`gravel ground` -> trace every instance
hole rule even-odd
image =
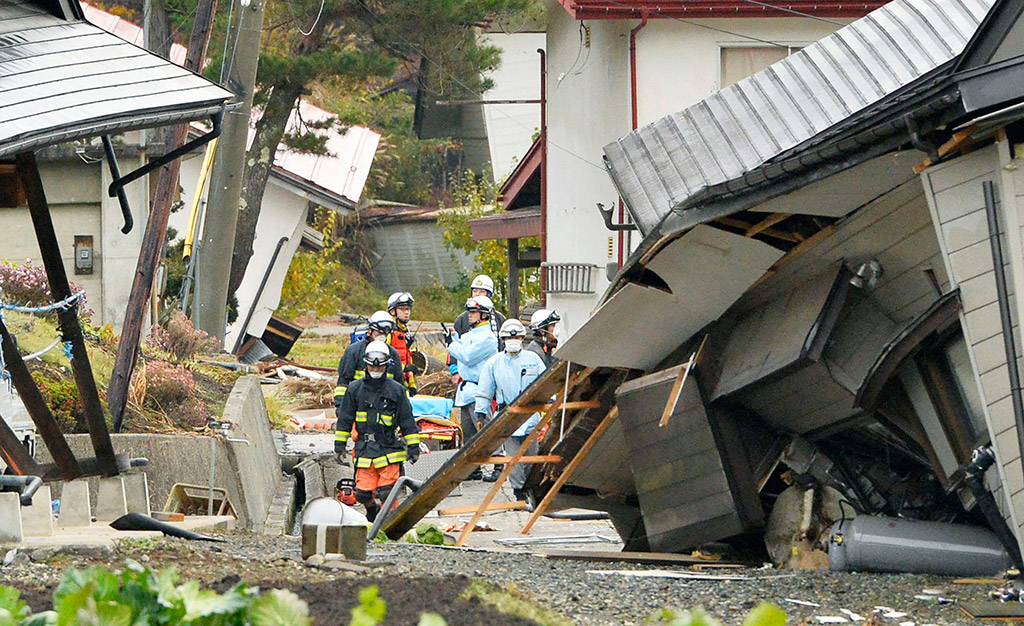
[[[0,584],[14,585],[24,591],[34,609],[43,610],[65,567],[116,566],[129,557],[155,567],[177,566],[184,577],[194,578],[213,588],[226,588],[239,579],[265,587],[289,587],[309,602],[318,624],[345,623],[357,589],[370,583],[379,584],[389,605],[389,624],[414,623],[418,611],[437,611],[453,624],[523,624],[535,622],[502,615],[492,608],[462,596],[469,581],[479,579],[516,592],[539,605],[580,624],[640,624],[660,609],[702,606],[728,624],[740,624],[743,615],[761,601],[774,601],[790,615],[789,624],[816,624],[815,616],[844,616],[843,608],[868,618],[865,624],[919,625],[976,624],[955,605],[938,605],[913,598],[929,588],[963,601],[984,599],[992,584],[954,584],[950,578],[923,576],[789,572],[749,569],[710,572],[749,578],[735,581],[702,581],[591,574],[587,570],[645,570],[647,566],[548,560],[526,552],[490,552],[398,544],[373,545],[367,571],[331,573],[307,567],[300,561],[297,537],[271,538],[238,532],[227,534],[224,545],[171,539],[139,544],[124,544],[117,550],[70,554],[41,552],[19,557],[12,565],[0,568]],[[889,607],[907,616],[886,618],[874,611],[875,606]],[[786,598],[821,604],[816,608],[788,603]]]

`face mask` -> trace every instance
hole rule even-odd
[[[370,377],[374,379],[379,379],[384,375],[384,371],[369,371],[367,372]]]
[[[506,339],[505,342],[505,347],[506,351],[512,354],[515,354],[520,352],[522,348],[522,339]]]

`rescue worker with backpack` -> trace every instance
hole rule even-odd
[[[349,385],[337,409],[334,448],[339,460],[344,457],[348,441],[353,437],[353,427],[356,431],[354,451],[355,473],[355,500],[365,506],[368,519],[373,522],[402,472],[402,463],[407,460],[414,464],[420,456],[420,435],[404,385],[386,374],[394,357],[394,349],[379,339],[368,342],[362,352],[362,364],[367,376],[355,380]]]
[[[546,366],[540,356],[522,348],[527,333],[524,326],[518,319],[509,319],[501,326],[499,334],[504,343],[504,350],[489,358],[481,369],[479,383],[476,392],[475,415],[478,422],[487,421],[492,400],[497,403],[497,409],[501,411],[510,404],[535,380],[545,371]],[[516,452],[541,419],[540,413],[535,413],[515,431],[503,446],[505,456],[511,456]],[[528,510],[533,510],[532,498],[523,490],[527,476],[527,464],[517,464],[512,468],[509,479],[516,499],[526,502]],[[527,450],[525,455],[537,455],[538,444],[536,439]]]
[[[403,369],[403,381],[408,390],[410,396],[414,396],[417,391],[416,375],[420,373],[419,369],[413,364],[411,347],[415,338],[409,330],[412,308],[415,301],[412,295],[407,292],[395,292],[388,298],[387,309],[394,322],[395,326],[388,337],[387,343],[396,349],[400,357],[400,363]]]
[[[546,367],[550,367],[554,359],[553,353],[559,343],[554,333],[555,327],[561,318],[554,310],[539,309],[530,318],[530,328],[533,334],[533,338],[527,346],[528,350],[538,355],[543,361]]]
[[[369,318],[369,327],[363,340],[353,342],[346,350],[339,362],[338,371],[338,380],[334,392],[334,402],[337,407],[345,395],[347,388],[353,381],[361,379],[366,375],[364,363],[364,356],[368,346],[375,340],[380,340],[383,344],[394,328],[394,321],[389,313],[385,311],[377,311]],[[394,347],[385,344],[390,352],[391,363],[387,367],[387,376],[397,381],[403,381],[403,373],[400,356]]]

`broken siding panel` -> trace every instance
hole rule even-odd
[[[840,290],[843,297],[830,303],[829,296],[833,293],[842,265],[836,265],[826,273],[814,278],[791,292],[777,297],[760,308],[750,312],[739,321],[733,330],[721,358],[722,365],[721,374],[711,398],[713,400],[741,389],[795,364],[805,357],[815,336],[820,333],[826,338],[831,330],[831,323],[819,328],[816,323],[825,313],[826,306],[842,306],[846,289]]]
[[[900,329],[885,313],[872,298],[865,298],[859,292],[855,292],[856,296],[851,295],[851,302],[837,324],[824,353],[823,358],[832,377],[851,393],[856,393],[863,383],[865,378],[883,350],[892,340]]]
[[[743,530],[743,519],[731,493],[729,480],[709,419],[702,402],[695,378],[691,378],[681,391],[675,410],[663,428],[658,424],[676,376],[682,370],[681,366],[633,380],[622,386],[616,396],[624,431],[630,433],[625,444],[630,448],[629,465],[637,487],[637,493],[651,549],[657,551],[678,551],[723,535],[720,531],[728,529],[732,535]]]
[[[822,364],[811,364],[768,386],[754,390],[740,392],[736,397],[741,404],[753,411],[771,425],[784,431],[802,434],[826,424],[829,419],[840,420],[853,414],[853,395],[836,383]]]
[[[574,486],[592,489],[603,495],[610,496],[635,496],[636,490],[632,473],[622,469],[628,466],[629,452],[620,420],[615,420],[607,429],[578,467],[569,483]]]
[[[984,209],[983,182],[989,180],[1009,186],[1000,169],[1000,151],[1006,149],[996,144],[926,170],[921,175],[944,261],[953,287],[963,284],[960,293],[963,304],[961,323],[968,346],[971,363],[984,406],[986,422],[990,435],[998,435],[1015,425],[1009,390],[1005,353],[998,348],[1003,344],[1002,329],[995,287],[995,279],[987,228],[958,228],[953,222]],[[993,437],[993,444],[997,455],[1000,481],[1005,485],[1012,465],[1020,456],[1019,447],[1006,437]],[[1014,276],[1024,277],[1024,257],[1012,236],[1003,239],[1008,262],[1008,281],[1011,290],[1016,291]],[[1020,538],[1020,524],[1024,519],[1023,510],[1014,505],[1002,512],[1010,518]],[[1002,218],[1011,223],[1019,222],[1017,205],[1004,203],[1001,209]],[[1018,298],[1011,297],[1011,323],[1016,327]],[[1012,198],[1016,193],[1004,189],[996,192]],[[978,240],[971,243],[970,233]]]

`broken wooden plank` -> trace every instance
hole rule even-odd
[[[460,547],[464,546],[486,508],[501,489],[501,487],[509,477],[519,458],[523,457],[528,449],[538,438],[540,433],[552,420],[558,409],[558,401],[545,414],[534,428],[526,437],[516,452],[504,468],[471,520],[466,526],[455,544]]]
[[[691,371],[695,365],[708,339],[708,335],[706,333],[698,348],[691,356],[689,360],[680,371],[674,383],[659,423],[659,427],[664,427],[668,422],[670,417],[675,411],[680,394]]]
[[[725,565],[739,567],[751,565],[737,561],[711,561],[686,554],[647,552],[570,550],[547,550],[543,553],[545,558],[559,560],[579,560],[595,562],[615,562],[645,564],[669,564],[689,566],[713,564],[721,566]]]
[[[516,510],[522,510],[526,509],[526,503],[522,501],[514,501],[510,502],[490,503],[485,510],[485,512]],[[469,514],[478,511],[480,507],[475,505],[456,507],[438,510],[438,516],[451,516]]]
[[[618,415],[618,408],[615,404],[584,444],[576,455],[569,463],[546,494],[521,532],[526,535],[539,518],[547,509],[554,497],[575,471],[586,456]]]
[[[593,408],[600,408],[601,402],[589,400],[587,401],[572,401],[566,402],[556,405],[551,404],[533,405],[521,405],[523,406],[511,405],[505,410],[513,413],[542,413],[554,408],[558,410],[577,410]]]
[[[517,463],[556,463],[562,460],[561,455],[527,455],[519,459]],[[476,464],[505,464],[511,462],[513,457],[505,456],[493,456],[488,458],[471,461]]]
[[[781,213],[776,213],[770,215],[764,219],[752,226],[745,232],[744,236],[749,238],[769,228],[790,217],[793,214]]]
[[[71,344],[72,355],[71,362],[75,382],[85,415],[92,444],[105,476],[116,476],[118,472],[114,451],[78,317],[78,305],[56,311],[63,340]],[[54,302],[68,299],[72,294],[34,153],[24,151],[16,156],[19,178],[25,190],[30,214]]]
[[[422,517],[432,510],[478,467],[471,460],[490,454],[520,427],[529,418],[529,414],[510,413],[506,410],[500,412],[437,471],[423,487],[402,502],[399,507],[390,513],[382,525],[382,530],[389,538],[396,540],[413,528]],[[539,403],[548,399],[557,392],[561,392],[567,364],[559,362],[547,370],[522,393],[513,405]]]
[[[0,458],[14,474],[25,476],[41,476],[39,467],[29,454],[28,451],[7,422],[0,415]]]
[[[14,338],[1,317],[0,319],[0,341],[2,341],[2,354],[13,384],[48,451],[60,470],[61,476],[64,480],[73,480],[81,476],[81,469],[63,434],[22,357]]]

